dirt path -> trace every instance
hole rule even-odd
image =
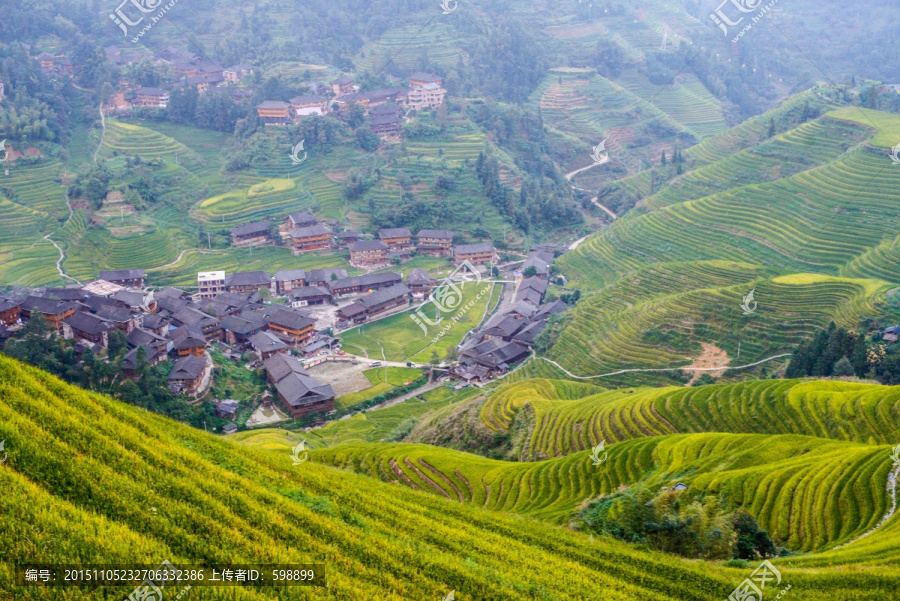
[[[617,219],[617,215],[611,210],[604,205],[599,202],[598,197],[591,198],[592,203],[604,211],[610,216],[611,216],[613,220]]]
[[[567,180],[571,180],[574,176],[578,174],[599,165],[601,165],[609,162],[609,155],[604,155],[603,160],[596,162],[592,162],[592,164],[569,173],[565,176]]]
[[[557,367],[570,377],[575,379],[586,380],[613,376],[628,373],[662,373],[678,371],[680,370],[687,371],[709,372],[722,371],[721,367],[706,368],[689,366],[670,368],[634,369],[625,369],[603,374],[599,374],[591,376],[580,376],[573,374],[556,362],[544,357],[537,357],[537,359],[543,360]],[[787,357],[792,355],[792,353],[784,353],[778,355],[772,356],[753,363],[737,366],[730,366],[726,369],[733,370],[744,369],[757,366],[779,358]]]
[[[105,116],[102,109],[102,101],[99,110],[101,118],[102,129],[101,138],[98,145],[93,157],[93,162],[96,163],[99,152],[102,147],[105,137],[106,129],[105,120]]]
[[[60,230],[66,227],[73,216],[74,212],[67,192],[66,191],[65,199],[69,213],[68,217],[63,225],[53,232],[44,236],[43,238],[51,242],[60,254],[60,256],[56,263],[56,268],[61,278],[69,280],[81,286],[81,281],[67,275],[62,267],[62,263],[66,260],[66,256],[63,250],[55,241],[51,239],[51,236]]]

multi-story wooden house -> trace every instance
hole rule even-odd
[[[99,279],[128,288],[132,288],[139,289],[143,288],[146,278],[145,270],[139,269],[128,269],[124,270],[117,270],[101,271],[99,274]]]
[[[386,244],[393,250],[406,251],[412,249],[412,236],[409,228],[388,228],[379,230],[379,239]]]
[[[454,247],[454,262],[458,265],[468,262],[474,265],[489,263],[496,263],[497,256],[496,251],[491,243],[477,243],[479,244],[458,245]]]
[[[293,120],[291,116],[291,106],[288,102],[267,100],[257,106],[258,115],[263,121],[266,126],[286,126],[292,124]]]
[[[429,256],[440,257],[450,256],[453,251],[453,244],[454,232],[446,230],[422,230],[418,233],[416,247],[418,252]]]
[[[295,254],[330,248],[332,243],[332,230],[327,226],[320,224],[293,229],[288,232],[291,242],[292,248]]]
[[[243,294],[251,294],[264,289],[271,291],[272,281],[272,277],[268,272],[260,271],[254,271],[252,272],[237,272],[226,278],[226,286],[228,292]]]
[[[265,221],[256,222],[242,225],[231,229],[230,232],[234,246],[241,247],[263,244],[269,241],[269,235],[271,224],[270,220],[263,220]]]
[[[350,262],[352,266],[364,268],[383,265],[388,263],[387,255],[389,248],[387,244],[379,240],[366,240],[353,243],[349,245],[350,257]]]

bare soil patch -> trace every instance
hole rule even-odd
[[[687,385],[693,384],[702,374],[709,374],[717,378],[723,376],[730,361],[726,352],[722,349],[714,345],[706,343],[702,343],[702,352],[689,367],[699,369],[705,369],[721,367],[721,369],[706,371],[693,371],[691,379]]]
[[[325,362],[310,368],[306,370],[315,378],[324,384],[330,384],[338,397],[364,390],[373,386],[363,373],[365,365],[354,365],[350,362],[334,361],[336,362]]]

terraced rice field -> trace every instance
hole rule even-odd
[[[0,186],[10,188],[16,194],[12,200],[31,209],[53,217],[61,223],[68,215],[68,210],[66,204],[66,189],[59,180],[64,169],[63,165],[57,161],[43,161],[37,165],[25,165],[23,161],[14,161],[3,166],[10,171],[10,176],[4,176],[0,169]]]
[[[638,270],[583,301],[576,307],[548,356],[577,376],[588,376],[611,373],[623,369],[671,368],[688,366],[702,353],[701,343],[712,344],[726,351],[731,366],[744,365],[790,351],[799,339],[809,336],[832,321],[851,328],[856,326],[859,318],[876,316],[891,285],[879,280],[856,280],[811,274],[774,277],[772,271],[751,265],[721,262],[665,263]],[[665,382],[665,374],[623,374],[607,381],[612,382]],[[742,298],[755,289],[756,311],[745,315]]]
[[[640,481],[655,489],[681,482],[688,485],[688,494],[725,494],[735,506],[746,507],[778,543],[802,551],[825,550],[855,537],[877,524],[890,505],[884,485],[891,467],[890,448],[792,435],[701,434],[641,438],[608,447],[608,460],[596,467],[586,452],[537,463],[509,463],[423,445],[346,445],[313,453],[313,459],[445,497],[451,500],[564,524],[582,502]]]
[[[462,55],[464,62],[469,57],[461,47],[472,42],[455,29],[437,19],[420,16],[417,22],[393,29],[384,33],[376,40],[364,45],[358,56],[353,59],[358,72],[380,73],[387,68],[387,72],[414,72],[418,67],[420,58],[426,53],[430,62],[449,68],[454,68]]]
[[[636,73],[631,73],[618,79],[617,83],[633,94],[653,104],[677,122],[684,126],[699,138],[704,138],[724,131],[728,128],[725,123],[720,101],[713,96],[693,74],[679,74],[673,85],[658,86]]]
[[[773,182],[742,186],[617,221],[606,231],[590,239],[558,262],[565,272],[583,287],[598,288],[652,260],[685,261],[726,259],[836,275],[848,264],[896,234],[891,225],[900,208],[895,191],[900,183],[900,170],[893,170],[883,150],[857,146],[836,160]],[[839,135],[843,128],[826,124],[819,131]],[[878,254],[871,254],[869,260],[882,261]]]
[[[115,154],[138,156],[145,160],[156,158],[170,157],[174,158],[177,153],[182,161],[197,160],[196,155],[183,144],[168,136],[143,126],[111,119],[107,119],[106,130],[99,156],[107,158]]]
[[[534,458],[560,457],[590,449],[604,439],[609,444],[650,436],[710,432],[779,435],[791,434],[872,445],[889,445],[900,436],[896,418],[900,413],[900,388],[836,381],[766,380],[689,388],[679,387],[619,389],[586,396],[570,394],[556,381],[534,380],[510,385],[493,394],[481,410],[481,419],[488,428],[503,432],[509,429],[516,414],[529,402],[536,416],[527,456]]]
[[[694,170],[677,179],[658,193],[646,199],[646,204],[653,209],[701,198],[749,184],[775,181],[813,168],[822,166],[838,159],[851,148],[862,142],[870,133],[863,127],[830,119],[823,119],[807,123],[763,143],[735,153],[723,159]]]

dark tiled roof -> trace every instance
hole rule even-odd
[[[288,219],[294,224],[298,226],[303,226],[315,224],[317,220],[314,216],[306,212],[301,212],[288,215]]]
[[[389,248],[387,244],[379,240],[367,240],[363,241],[359,241],[352,244],[348,247],[351,253],[356,252],[366,252],[380,250],[386,250]]]
[[[164,96],[170,93],[166,90],[155,88],[149,87],[145,87],[137,90],[137,95],[156,96]],[[104,277],[100,279],[105,279]]]
[[[342,75],[330,83],[333,85],[348,85],[354,83],[354,81],[350,76]]]
[[[431,239],[452,240],[455,234],[453,231],[443,230],[421,230],[417,235],[417,239],[427,238]]]
[[[412,285],[423,285],[427,284],[429,285],[435,282],[435,278],[428,272],[422,269],[414,269],[407,275],[406,283]]]
[[[376,285],[383,285],[391,283],[398,283],[402,282],[402,278],[400,274],[395,272],[386,272],[382,273],[370,274],[336,280],[327,283],[331,290],[337,290],[349,288],[363,288]]]
[[[300,300],[314,297],[323,296],[330,297],[331,293],[327,289],[316,286],[308,286],[306,287],[296,288],[291,291],[291,298],[295,300]]]
[[[165,345],[167,340],[151,332],[141,328],[136,328],[127,334],[127,339],[130,346],[135,347],[142,345],[149,347],[152,345]]]
[[[192,355],[188,355],[177,360],[168,376],[168,380],[195,380],[201,375],[206,366],[206,359]]]
[[[278,382],[293,373],[308,375],[300,361],[293,357],[283,354],[277,354],[265,361],[264,366],[271,381]]]
[[[247,236],[257,234],[267,234],[270,228],[271,223],[268,219],[263,221],[245,224],[231,229],[230,233],[232,237]]]
[[[286,349],[288,346],[272,333],[268,332],[260,332],[250,337],[249,342],[254,348],[262,353],[268,353]]]
[[[267,286],[271,284],[271,277],[268,272],[260,271],[252,272],[237,272],[226,278],[226,286],[252,286],[263,285]]]
[[[295,270],[285,270],[276,272],[275,277],[275,282],[289,282],[306,279],[306,273],[304,269],[297,269]]]
[[[291,101],[292,104],[303,104],[324,103],[328,101],[326,97],[314,94],[315,95],[303,95],[292,98]]]
[[[113,328],[109,323],[94,315],[84,312],[79,311],[64,320],[64,323],[81,332],[92,335],[98,335]]]
[[[411,231],[407,228],[387,228],[379,230],[379,236],[382,240],[389,239],[409,237],[411,238]]]
[[[293,238],[298,238],[317,237],[325,235],[329,235],[332,233],[330,228],[322,224],[318,224],[294,229],[289,231],[289,235]]]
[[[146,278],[144,270],[140,269],[128,269],[124,270],[117,270],[101,271],[99,274],[99,279],[105,280],[110,282],[135,279],[142,279]]]
[[[223,330],[237,334],[246,335],[257,332],[265,326],[265,322],[260,319],[256,320],[252,320],[241,317],[231,316],[226,316],[221,319],[220,324]]]
[[[97,315],[106,320],[118,323],[126,323],[134,318],[133,313],[127,309],[109,305],[103,305],[96,311]]]
[[[268,318],[268,323],[295,330],[301,330],[313,325],[315,325],[315,321],[304,315],[286,309],[282,309]]]
[[[347,278],[347,270],[338,268],[336,269],[317,269],[309,271],[307,281],[310,283],[328,283],[332,281],[331,275],[335,275],[339,279]]]
[[[282,101],[274,101],[268,100],[259,104],[256,108],[263,109],[285,109],[290,108],[290,104]]]
[[[387,288],[381,289],[359,299],[356,302],[367,308],[373,308],[390,301],[410,294],[411,290],[404,284],[398,284]]]
[[[46,315],[58,315],[70,309],[75,306],[72,302],[53,300],[55,299],[48,299],[35,296],[28,296],[22,303],[22,309],[31,312],[36,311]]]
[[[490,243],[477,243],[479,244],[458,245],[454,247],[455,254],[479,254],[493,252],[495,247]]]
[[[297,373],[292,373],[279,381],[276,385],[278,392],[288,405],[295,407],[335,398],[335,394],[330,385],[320,383],[310,376]]]

